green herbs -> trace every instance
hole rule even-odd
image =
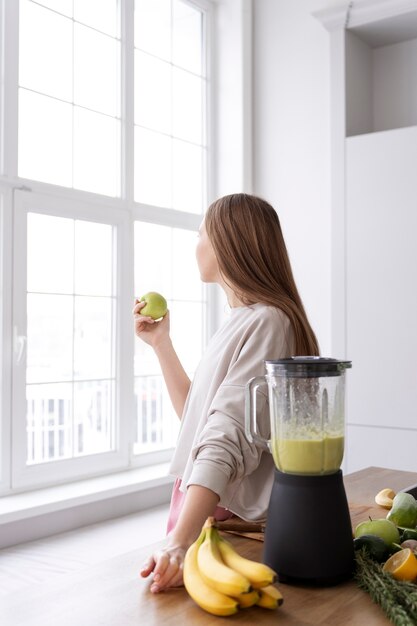
[[[382,571],[381,565],[375,562],[368,554],[366,548],[358,550],[355,554],[356,562],[357,566],[355,576],[358,586],[369,594],[373,601],[380,606],[387,616],[390,621],[396,626],[415,626],[417,623],[417,584],[395,580],[391,575]]]

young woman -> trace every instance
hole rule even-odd
[[[274,465],[270,454],[250,443],[245,436],[244,421],[244,388],[249,379],[264,373],[264,360],[284,358],[294,355],[319,355],[318,343],[309,323],[294,280],[277,213],[269,204],[260,198],[244,194],[233,194],[219,199],[210,206],[200,227],[196,256],[202,282],[219,284],[225,292],[231,309],[230,317],[212,338],[191,383],[172,346],[169,331],[169,312],[159,323],[139,314],[145,303],[136,303],[133,311],[136,335],[153,347],[159,361],[172,403],[182,423],[177,445],[171,465],[171,473],[176,476],[168,523],[168,534],[164,547],[151,555],[141,571],[143,578],[153,573],[152,593],[182,584],[182,569],[185,552],[197,537],[206,518],[213,515],[218,519],[225,519],[233,514],[247,520],[265,520],[272,485]],[[258,429],[263,436],[269,436],[269,416],[266,397],[261,396],[258,402]]]

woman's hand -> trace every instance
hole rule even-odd
[[[139,337],[146,343],[155,349],[169,339],[170,324],[169,321],[169,310],[166,314],[160,321],[156,321],[149,317],[140,314],[140,311],[146,306],[146,302],[142,302],[135,300],[134,310],[133,308],[135,333]]]
[[[168,536],[166,545],[151,555],[140,571],[140,575],[145,578],[153,572],[153,580],[150,587],[151,593],[157,593],[170,587],[177,587],[183,585],[183,565],[186,552],[189,546],[187,545],[181,545],[176,542],[173,537]]]
[[[153,581],[150,588],[151,592],[156,593],[164,589],[183,585],[183,565],[186,552],[189,547],[198,537],[207,517],[213,515],[220,497],[210,489],[197,485],[189,485],[184,502],[175,527],[168,536],[164,547],[153,554],[144,565],[140,573],[142,577],[148,577],[153,571]]]

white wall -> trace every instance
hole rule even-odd
[[[373,78],[374,130],[378,131],[393,128],[405,127],[417,124],[417,82],[415,78],[417,70],[417,39],[378,48],[373,50],[373,67],[374,71]]]
[[[346,34],[346,136],[356,135],[369,132],[373,129],[373,107],[372,86],[373,77],[372,56],[370,47],[358,37],[355,33],[347,31]]]
[[[310,12],[317,8],[310,0],[253,0],[253,35],[254,56],[253,67],[253,188],[255,193],[270,201],[277,210],[280,217],[297,283],[311,322],[317,334],[323,355],[337,357],[341,355],[331,354],[330,330],[330,151],[329,35]]]

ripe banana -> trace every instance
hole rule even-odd
[[[222,538],[215,529],[217,536],[217,544],[222,558],[225,564],[247,578],[251,584],[252,587],[258,589],[272,583],[276,580],[276,573],[268,566],[262,563],[247,559],[238,554],[230,543]]]
[[[258,590],[260,597],[256,604],[263,608],[271,609],[275,609],[283,603],[283,598],[281,594],[276,587],[272,585],[268,585]]]
[[[216,539],[217,530],[212,526],[213,518],[208,518],[203,528],[205,529],[205,537],[198,550],[197,557],[199,571],[204,581],[211,587],[224,594],[234,596],[249,592],[251,587],[249,580],[240,573],[229,567],[224,563],[218,548],[218,542]]]
[[[241,557],[234,549],[232,545],[221,537],[215,525],[214,517],[207,519],[199,537],[190,547],[187,551],[184,562],[183,578],[186,589],[192,598],[201,608],[214,615],[223,616],[232,615],[238,611],[238,607],[245,608],[255,605],[269,609],[275,609],[284,602],[282,596],[276,587],[270,584],[275,579],[276,575],[274,571],[266,565]]]
[[[385,488],[378,493],[375,497],[375,502],[379,505],[387,509],[391,509],[393,505],[393,500],[396,494],[393,490],[389,488]]]
[[[255,589],[249,592],[241,594],[236,597],[240,608],[247,608],[255,605],[260,598],[260,593]]]
[[[190,547],[187,551],[184,562],[183,577],[185,588],[194,601],[202,608],[213,615],[222,616],[228,616],[237,612],[238,608],[238,601],[226,595],[207,585],[199,573],[198,560],[198,553],[201,545],[206,537],[204,528],[198,539]]]

